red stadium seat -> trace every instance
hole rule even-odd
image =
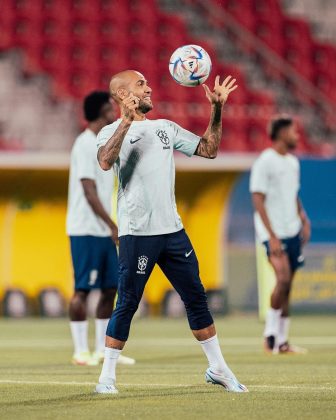
[[[271,142],[267,134],[266,128],[267,124],[265,119],[251,119],[247,122],[246,129],[246,134],[247,140],[250,150],[260,152],[266,148],[271,146]]]
[[[287,48],[293,48],[300,49],[305,52],[310,53],[311,48],[312,46],[312,42],[310,28],[306,21],[299,19],[289,18],[285,18],[283,24],[283,36],[284,36]]]
[[[43,19],[43,0],[33,0],[35,1],[27,0],[17,0],[12,3],[17,18],[20,19],[28,19],[32,21],[38,21]]]
[[[281,20],[283,15],[280,6],[279,0],[254,0],[253,3],[253,8],[255,13],[258,17],[259,18],[263,18],[273,22],[276,21]]]
[[[304,77],[309,80],[314,80],[314,67],[313,65],[311,51],[307,51],[303,49],[301,49],[299,45],[298,47],[288,47],[286,50],[285,57],[289,64],[290,64]]]
[[[143,48],[142,44],[137,44],[135,43],[130,46],[128,53],[128,61],[129,67],[145,73],[147,69],[152,68],[156,68],[156,64],[157,64],[155,56],[153,55],[147,50]]]
[[[40,64],[43,69],[55,75],[59,73],[65,73],[69,72],[71,67],[70,58],[70,47],[51,42],[44,44],[41,50],[40,60]]]
[[[329,73],[335,74],[336,70],[336,48],[329,44],[319,44],[315,43],[313,47],[313,61],[316,71],[331,72]]]
[[[335,88],[336,82],[336,74],[328,71],[321,71],[321,70],[316,72],[314,81],[317,88],[318,88],[328,97],[333,101],[336,102],[336,92]]]
[[[146,2],[137,0],[133,0],[128,3],[130,17],[132,21],[136,19],[142,21],[144,26],[150,27],[155,25],[160,15],[156,9],[155,2],[147,0]]]
[[[70,21],[65,21],[61,19],[51,18],[47,18],[42,22],[41,35],[45,44],[51,42],[56,43],[62,45],[68,45],[71,43],[72,39],[71,25]]]
[[[149,33],[156,33],[156,20],[153,22],[146,22],[136,17],[130,21],[127,29],[129,44],[142,44],[144,49],[150,50],[151,49],[156,49],[157,45],[158,45],[158,41],[157,37],[153,36],[148,36]]]
[[[223,121],[222,140],[220,146],[220,150],[226,152],[239,152],[244,153],[249,151],[249,147],[247,143],[246,134],[246,130],[244,121],[224,118]]]
[[[13,26],[12,22],[0,19],[0,51],[5,50],[13,46],[14,43],[13,38]]]
[[[78,99],[82,99],[89,92],[97,89],[97,87],[99,84],[99,73],[92,71],[85,70],[85,71],[81,70],[69,72],[68,79],[68,89],[71,94]]]
[[[97,43],[99,38],[99,22],[93,21],[89,21],[85,19],[81,18],[82,19],[73,19],[71,22],[71,33],[72,41],[77,41],[85,43],[89,45],[92,44]]]
[[[120,48],[127,49],[129,44],[129,40],[128,27],[124,25],[119,25],[116,21],[109,18],[105,18],[100,21],[99,25],[99,29],[100,43],[103,43],[107,45],[110,44],[118,45]]]
[[[81,69],[86,70],[84,69],[93,70],[98,70],[99,66],[99,50],[96,45],[88,45],[84,42],[74,42],[70,47],[70,56],[71,64],[72,68]]]
[[[255,14],[253,10],[253,0],[241,0],[238,2],[235,0],[226,0],[225,10],[231,14],[237,21],[250,31],[254,32],[256,27],[256,23]]]
[[[271,117],[274,113],[275,109],[274,104],[274,100],[273,96],[270,92],[266,91],[254,91],[250,90],[248,93],[248,103],[250,111],[250,115],[252,115],[256,118],[267,118]]]
[[[174,16],[164,15],[160,15],[157,20],[157,33],[158,37],[163,39],[173,37],[176,39],[181,36],[181,37],[186,38],[186,28],[183,20],[179,17],[175,15]]]
[[[86,0],[73,0],[70,2],[71,6],[71,16],[75,19],[80,19],[92,22],[93,21],[100,21],[100,9],[98,1]]]
[[[202,136],[205,132],[209,123],[208,119],[203,117],[204,118],[196,117],[190,117],[189,119],[185,121],[186,126],[182,126],[190,131],[199,136]]]
[[[263,41],[275,52],[280,55],[283,55],[285,48],[285,43],[282,32],[282,20],[278,20],[274,21],[264,17],[260,17],[257,21],[256,30],[256,35]]]
[[[156,85],[157,83],[158,92],[155,93],[155,96],[159,98],[159,100],[166,101],[183,102],[188,100],[188,92],[189,88],[181,86],[175,82],[168,72],[162,75],[157,81]]]
[[[42,41],[40,34],[41,32],[41,22],[37,21],[33,21],[29,19],[25,18],[18,18],[13,23],[13,44],[19,46],[37,45],[41,45]]]
[[[109,68],[119,69],[118,71],[124,70],[124,69],[128,68],[128,57],[127,53],[128,53],[127,49],[123,48],[118,42],[112,42],[107,42],[101,43],[98,50],[99,54],[99,66],[102,68],[111,67]]]
[[[56,19],[61,21],[64,22],[71,20],[72,16],[71,15],[71,5],[70,1],[50,0],[43,0],[42,8],[43,18],[46,19]]]
[[[120,26],[124,25],[128,23],[130,19],[130,15],[127,2],[118,0],[101,0],[100,4],[101,18],[104,19],[111,19],[118,22]]]

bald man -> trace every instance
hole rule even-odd
[[[209,125],[202,138],[165,119],[150,120],[145,117],[153,108],[151,97],[152,90],[144,76],[138,72],[129,70],[113,76],[110,85],[110,94],[120,109],[120,118],[112,124],[103,128],[98,135],[98,160],[102,169],[109,170],[113,167],[119,179],[118,204],[119,239],[119,283],[117,304],[107,328],[105,355],[102,371],[96,389],[97,393],[116,394],[116,363],[129,335],[131,321],[140,301],[147,281],[156,263],[184,301],[190,327],[194,336],[200,343],[209,363],[205,376],[207,382],[223,386],[229,392],[247,392],[247,388],[239,382],[224,360],[219,344],[213,320],[208,308],[206,295],[199,276],[198,262],[192,245],[184,229],[176,208],[175,197],[175,171],[173,150],[177,150],[190,157],[196,155],[213,160],[217,155],[222,133],[222,109],[230,93],[236,89],[235,80],[229,75],[221,85],[217,75],[213,92],[204,84],[205,94],[211,105],[211,113]]]

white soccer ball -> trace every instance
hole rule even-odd
[[[169,68],[170,73],[176,82],[184,86],[191,87],[199,85],[205,82],[210,74],[212,65],[211,60],[207,52],[201,47],[197,45],[186,45],[175,50],[170,59]]]

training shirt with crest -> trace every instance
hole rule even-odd
[[[265,195],[265,208],[273,230],[279,239],[285,239],[293,237],[297,235],[301,228],[301,220],[299,214],[297,201],[300,184],[300,170],[298,158],[291,154],[282,155],[271,148],[264,150],[255,162],[252,168],[250,180],[250,193],[261,193]],[[255,212],[254,217],[255,227],[258,239],[262,242],[269,240],[270,236],[266,228],[263,223],[259,213]]]
[[[166,234],[176,232],[184,228],[177,210],[175,198],[175,167],[173,151],[177,150],[190,157],[194,154],[199,143],[200,137],[182,128],[175,123],[164,119],[146,120],[140,121],[133,121],[125,137],[117,160],[114,165],[114,170],[119,180],[118,199],[118,222],[119,236],[130,235],[144,236]],[[97,140],[98,148],[106,144],[119,126],[121,119],[117,119],[114,123],[103,128],[98,135]]]
[[[106,237],[111,236],[111,231],[109,227],[100,217],[95,214],[86,197],[82,183],[82,179],[89,179],[95,181],[98,197],[107,213],[111,214],[112,197],[112,193],[114,186],[114,177],[112,173],[108,173],[102,170],[99,165],[97,159],[96,140],[97,142],[96,134],[88,128],[79,135],[74,144],[71,154],[69,185],[67,215],[67,234],[70,236],[82,236],[89,235],[99,237]]]

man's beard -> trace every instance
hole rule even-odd
[[[287,146],[288,150],[292,150],[296,149],[297,145],[296,143],[287,143]]]
[[[154,106],[142,100],[140,100],[138,109],[141,113],[145,114],[152,110]]]

